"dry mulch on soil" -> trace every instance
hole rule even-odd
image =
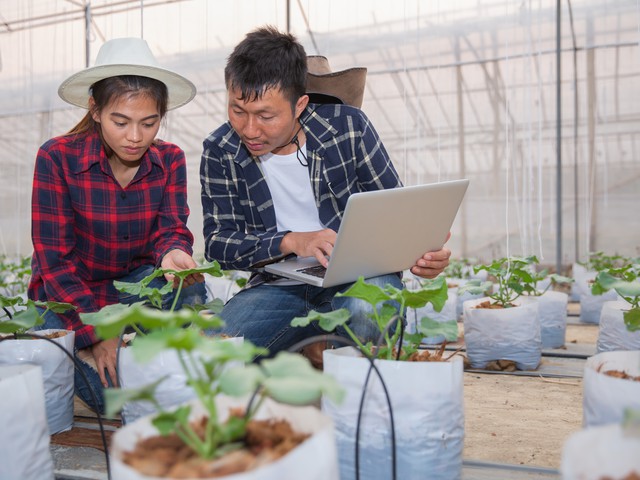
[[[140,441],[134,450],[124,454],[123,461],[139,472],[146,475],[173,478],[214,478],[254,469],[278,459],[306,440],[308,435],[294,432],[288,422],[281,420],[251,420],[247,426],[247,433],[244,440],[245,446],[213,460],[201,459],[175,435],[149,437]],[[206,424],[206,418],[194,424],[195,430],[202,434]]]

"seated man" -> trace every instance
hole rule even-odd
[[[268,275],[261,271],[261,267],[291,254],[303,257],[316,257],[326,267],[349,195],[358,192],[399,187],[402,183],[372,124],[359,108],[364,90],[364,69],[352,69],[342,72],[317,72],[309,76],[314,95],[334,97],[345,104],[312,104],[307,93],[307,57],[304,49],[292,35],[281,33],[269,26],[249,33],[234,49],[225,68],[229,120],[205,139],[201,167],[202,200],[204,216],[205,255],[208,260],[216,260],[226,269],[253,271],[246,287],[228,301],[221,314],[226,324],[224,333],[245,338],[255,344],[267,348],[272,355],[310,336],[323,333],[315,324],[305,328],[290,327],[293,317],[306,315],[310,310],[325,311],[347,307],[352,313],[350,328],[365,341],[376,341],[380,331],[368,317],[370,306],[359,300],[335,295],[348,289],[350,284],[327,288],[315,287]],[[435,278],[448,264],[450,251],[444,247],[441,251],[425,253],[411,269],[412,273],[425,278]],[[400,272],[367,279],[369,283],[402,287]],[[313,65],[326,64],[326,59],[312,58]],[[332,91],[322,91],[323,78]]]

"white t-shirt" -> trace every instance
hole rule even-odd
[[[318,211],[312,190],[307,166],[303,166],[298,160],[296,152],[286,155],[267,154],[260,156],[260,164],[273,200],[276,216],[278,231],[285,231],[304,232],[321,230],[325,228],[320,221]],[[304,160],[306,156],[306,145],[302,145],[300,157]]]
[[[298,153],[302,159],[306,158],[306,144],[300,148],[301,153],[296,152],[286,155],[279,155],[271,153],[259,157],[261,168],[273,199],[278,231],[308,232],[324,229],[320,221],[308,173],[308,167],[301,164],[297,157]],[[283,278],[266,283],[273,285],[299,285],[303,282]]]

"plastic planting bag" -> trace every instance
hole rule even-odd
[[[542,348],[561,348],[565,345],[567,313],[568,297],[567,293],[552,291],[546,291],[543,295],[536,297],[538,300],[538,314],[540,321]]]
[[[566,440],[562,451],[561,470],[562,480],[595,480],[632,478],[627,476],[635,472],[636,478],[640,473],[640,436],[639,432],[626,431],[618,424],[610,424],[597,427],[588,428],[574,433]]]
[[[597,344],[597,353],[602,352],[620,350],[640,350],[640,331],[631,332],[627,328],[624,322],[624,311],[631,309],[630,303],[622,301],[608,301],[603,304],[600,320]]]
[[[62,350],[44,339],[15,339],[0,342],[0,364],[17,364],[28,363],[41,366],[44,385],[45,404],[50,435],[71,429],[73,425],[74,405],[74,363]],[[73,358],[75,332],[61,329],[49,329],[32,332],[39,336],[61,333],[65,334],[50,340],[63,347]]]
[[[0,404],[0,475],[0,479],[39,480],[54,479],[53,464],[49,448],[50,439],[45,410],[42,370],[40,366],[27,364],[15,364],[13,365],[0,365]],[[2,344],[12,340],[6,340]]]
[[[584,427],[622,422],[625,408],[640,410],[640,381],[613,377],[603,372],[610,371],[624,372],[629,376],[640,377],[640,351],[616,351],[600,353],[588,358],[585,364],[583,380],[583,423]]]
[[[277,418],[287,420],[295,431],[312,435],[308,439],[286,455],[273,462],[251,471],[216,478],[234,480],[278,480],[289,479],[322,480],[338,479],[338,464],[333,425],[330,419],[314,407],[297,407],[280,404],[266,398],[254,418],[259,419]],[[112,478],[120,480],[147,480],[159,478],[140,474],[122,461],[123,452],[132,450],[139,439],[159,435],[151,423],[152,416],[147,416],[121,428],[112,437],[111,457]],[[247,400],[232,399],[220,394],[216,399],[217,407],[223,421],[229,408],[246,407]],[[203,410],[195,400],[192,418],[197,418],[203,414]]]
[[[514,361],[518,370],[533,370],[537,368],[541,360],[541,338],[540,321],[538,315],[538,301],[520,298],[512,303],[519,306],[502,309],[495,309],[475,308],[479,303],[492,300],[487,297],[481,299],[465,301],[464,306],[464,336],[468,358],[473,368],[483,369],[490,362],[503,359]]]
[[[463,363],[461,357],[456,356],[448,362],[416,362],[376,360],[376,365],[380,370],[390,396],[394,420],[398,479],[428,478],[432,480],[453,480],[461,477],[464,435],[463,382]],[[341,480],[355,479],[356,428],[362,393],[370,362],[355,349],[348,347],[324,351],[324,372],[334,377],[347,391],[345,400],[338,406],[323,397],[321,409],[334,420],[338,448]],[[381,384],[376,374],[372,371],[362,411],[359,441],[359,478],[370,480],[392,478],[392,461],[391,424],[386,398]]]

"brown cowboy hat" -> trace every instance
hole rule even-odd
[[[307,64],[308,68],[306,93],[309,95],[311,103],[342,103],[360,108],[362,104],[366,79],[367,69],[363,67],[359,67],[351,68],[337,72],[332,72],[327,57],[314,55],[307,57]]]

